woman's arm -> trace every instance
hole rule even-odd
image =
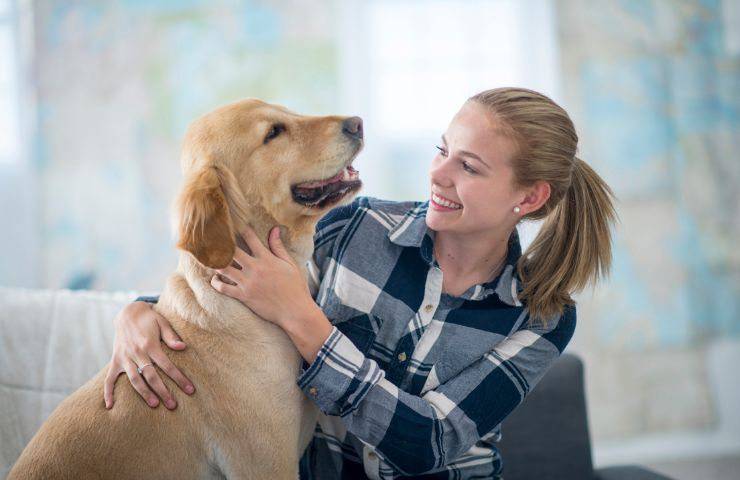
[[[385,373],[375,361],[364,356],[335,325],[312,363],[304,363],[304,370],[296,381],[298,385],[326,415],[340,416],[347,429],[364,442],[375,447],[377,454],[402,475],[416,475],[440,468],[464,454],[482,437],[494,429],[527,395],[550,367],[571,339],[576,323],[575,306],[569,306],[557,322],[552,321],[547,329],[521,329],[496,345],[485,355],[464,369],[459,374],[420,396],[412,395],[400,389],[385,378]]]
[[[104,397],[106,408],[112,408],[114,386],[118,376],[125,372],[133,386],[150,407],[154,408],[159,405],[158,395],[169,409],[176,409],[176,401],[164,384],[154,365],[145,367],[139,375],[137,367],[152,363],[159,367],[188,394],[194,393],[194,386],[172,363],[163,351],[160,339],[169,347],[176,350],[182,350],[187,346],[177,335],[168,320],[155,311],[149,303],[155,303],[159,296],[155,297],[139,297],[132,303],[124,307],[114,320],[116,331],[113,352],[104,386]],[[143,298],[150,300],[139,301]]]
[[[282,326],[306,362],[310,364],[315,360],[321,348],[333,330],[333,326],[318,305],[314,303],[309,303],[306,307],[306,312],[297,321],[285,322]]]

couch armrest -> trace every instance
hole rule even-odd
[[[619,466],[613,466],[596,469],[594,477],[597,480],[673,480],[671,478],[655,472],[646,468],[636,465],[623,465]]]
[[[105,292],[101,291],[57,289],[37,289],[0,287],[0,478],[4,478],[28,442],[59,403],[100,371],[110,361],[115,333],[113,318],[140,292],[132,291]],[[99,400],[102,406],[103,397],[101,389]]]

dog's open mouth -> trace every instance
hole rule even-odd
[[[360,188],[362,183],[358,176],[359,172],[349,165],[342,169],[333,177],[322,180],[303,182],[292,186],[291,191],[293,198],[297,203],[313,208],[323,208],[329,205],[337,202],[347,194]]]

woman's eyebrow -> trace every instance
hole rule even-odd
[[[482,163],[485,167],[490,169],[490,167],[486,162],[482,160],[482,158],[471,152],[462,150],[458,152],[461,156],[466,156],[477,160]],[[441,138],[445,146],[447,146],[447,142],[445,137],[443,133],[441,137]]]

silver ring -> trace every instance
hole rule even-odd
[[[143,368],[147,366],[153,365],[152,363],[148,363],[140,367],[137,366],[137,372],[141,375],[143,374],[142,371]]]

